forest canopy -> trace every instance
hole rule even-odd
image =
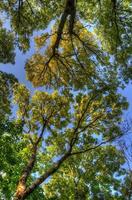
[[[51,200],[55,199],[84,200],[129,200],[132,198],[131,175],[131,170],[126,166],[126,150],[124,151],[118,145],[118,141],[121,137],[125,137],[125,133],[130,130],[129,126],[125,130],[122,124],[124,111],[128,109],[128,105],[127,98],[122,95],[119,91],[125,88],[127,84],[131,82],[132,76],[131,56],[132,50],[131,42],[132,38],[132,4],[130,0],[120,1],[116,0],[19,0],[1,0],[0,5],[0,61],[2,65],[7,65],[11,63],[16,68],[20,67],[15,65],[17,56],[27,54],[35,45],[35,52],[29,55],[25,62],[24,68],[26,75],[26,79],[31,82],[33,90],[29,89],[27,84],[19,83],[19,77],[15,77],[11,70],[8,72],[0,71],[0,130],[1,134],[0,141],[0,198],[10,200],[22,200],[27,199],[31,200],[42,199]]]

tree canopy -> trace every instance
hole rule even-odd
[[[36,52],[27,59],[25,65],[26,77],[32,84],[34,88],[33,93],[28,89],[26,85],[19,83],[17,79],[11,74],[0,72],[0,128],[1,132],[0,145],[0,159],[1,163],[0,172],[0,180],[2,184],[0,191],[1,198],[18,200],[31,199],[58,199],[81,200],[104,199],[122,200],[128,198],[123,189],[123,177],[128,178],[127,173],[123,166],[125,159],[122,153],[113,142],[123,134],[121,126],[123,111],[128,108],[127,99],[119,93],[119,88],[124,88],[126,83],[132,78],[131,57],[132,48],[131,45],[131,32],[132,6],[130,0],[119,1],[117,0],[91,0],[87,1],[81,0],[36,0],[7,0],[9,1],[1,0],[0,5],[0,62],[4,64],[9,63],[15,64],[15,57],[17,50],[24,54],[32,47],[31,40],[33,37]],[[13,103],[16,107],[17,113],[13,110]],[[13,111],[15,117],[11,116]]]

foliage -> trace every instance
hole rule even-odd
[[[56,0],[49,1],[49,0],[44,1],[28,0],[29,1],[17,0],[19,1],[10,0],[10,2],[2,0],[0,6],[0,10],[5,13],[5,15],[10,17],[11,30],[16,34],[16,39],[15,39],[18,44],[19,48],[23,50],[24,52],[29,49],[30,45],[29,37],[33,35],[33,31],[43,30],[47,31],[47,27],[51,22],[51,24],[58,23],[62,29],[60,33],[62,34],[64,33],[63,26],[67,24],[71,24],[71,28],[74,24],[73,32],[78,33],[77,27],[78,21],[83,22],[83,26],[85,31],[87,30],[94,33],[94,39],[100,47],[101,52],[107,53],[109,57],[115,66],[120,68],[120,76],[122,74],[126,82],[131,76],[131,65],[130,60],[132,48],[131,50],[131,17],[132,19],[131,1],[129,0],[122,1],[114,0],[92,0],[88,1],[78,0],[77,2],[73,0],[74,4],[71,10],[67,7],[68,3],[73,1],[68,0],[64,1]],[[65,9],[71,17],[65,16]],[[75,10],[75,16],[73,16],[72,10],[76,9]],[[58,35],[54,30],[53,34]],[[70,25],[68,25],[68,33],[70,28],[69,29]],[[63,37],[58,40],[62,41]],[[59,42],[57,45],[59,46]],[[72,23],[69,22],[72,21]]]
[[[0,63],[4,63],[5,64],[10,62],[10,63],[14,64],[15,60],[15,49],[14,38],[14,34],[10,31],[6,30],[6,28],[3,28],[1,24],[0,25]]]
[[[0,169],[0,186],[1,184],[0,191],[0,196],[7,199],[11,199],[14,194],[19,177],[22,170],[28,159],[29,149],[29,140],[26,135],[22,135],[22,124],[18,123],[14,122],[16,121],[6,119],[6,120],[0,123],[0,130],[1,134],[0,141],[1,146],[0,147],[0,164],[1,162]],[[41,199],[43,197],[42,192],[39,188],[29,199],[36,199],[36,193],[40,198]]]
[[[13,85],[19,81],[15,78],[15,76],[14,75],[5,73],[5,72],[0,71],[0,120],[2,120],[6,114],[12,113],[11,112],[11,98],[13,90]]]
[[[37,183],[38,187],[43,181],[59,168],[63,159],[67,159],[73,155],[85,153],[95,149],[106,141],[112,140],[121,134],[118,124],[123,109],[127,108],[127,104],[124,98],[123,98],[118,94],[112,93],[111,89],[104,92],[102,89],[89,92],[86,94],[81,93],[73,94],[67,91],[63,90],[59,92],[55,91],[49,94],[46,92],[40,91],[36,91],[32,97],[26,86],[17,84],[14,90],[14,99],[18,106],[18,120],[22,121],[24,122],[27,136],[30,137],[31,143],[31,149],[32,155],[28,162],[27,167],[22,176],[19,183],[21,185],[26,182],[27,177],[30,177],[31,173],[31,169],[33,169],[32,173],[38,174],[39,178],[36,177],[32,183],[27,185],[24,191],[26,190],[26,195],[31,193],[36,186]],[[108,148],[109,152],[113,151]],[[67,93],[67,97],[63,93]],[[99,142],[98,138],[102,138]],[[83,158],[81,162],[85,161]],[[19,188],[18,193],[19,195],[20,190]],[[39,162],[35,162],[36,159]]]
[[[124,175],[124,171],[120,169],[120,165],[124,162],[121,154],[112,146],[106,146],[102,147],[96,151],[90,152],[89,155],[86,154],[82,156],[70,158],[68,162],[64,164],[62,168],[56,173],[50,181],[43,186],[46,199],[58,199],[56,200],[63,199],[76,199],[81,200],[86,199],[91,200],[93,199],[98,200],[102,194],[104,199],[120,199],[124,196],[121,193],[121,175]]]
[[[21,157],[20,157],[18,152],[22,149],[20,145],[19,143],[18,145],[19,137],[20,139],[21,128],[19,125],[15,125],[14,122],[8,121],[10,120],[6,120],[0,123],[0,130],[1,134],[0,141],[1,146],[0,147],[0,164],[1,162],[0,169],[0,178],[1,186],[0,190],[1,196],[5,196],[6,199],[10,199],[13,194],[14,188],[13,188],[17,182],[17,179],[19,175],[19,171],[21,168],[20,163]]]
[[[0,140],[2,147],[0,159],[2,164],[1,181],[3,181],[0,192],[8,199],[14,194],[14,200],[34,199],[38,198],[57,199],[93,199],[123,199],[125,194],[122,189],[122,184],[120,177],[125,174],[121,167],[124,161],[120,151],[109,143],[123,134],[120,128],[123,110],[127,109],[128,105],[125,98],[118,93],[118,89],[131,79],[131,60],[130,56],[131,52],[131,4],[130,0],[121,1],[115,0],[91,0],[87,1],[81,0],[76,1],[74,0],[47,0],[43,1],[29,0],[11,0],[9,1],[1,0],[0,5],[0,11],[8,20],[10,24],[9,30],[3,29],[5,21],[0,22],[0,42],[2,49],[0,47],[0,62],[7,63],[9,62],[14,63],[14,48],[17,47],[24,52],[28,51],[30,47],[30,40],[36,31],[42,30],[43,34],[35,36],[36,53],[27,60],[25,67],[27,79],[32,82],[34,87],[44,86],[43,90],[37,90],[31,94],[31,93],[25,85],[17,83],[16,79],[12,76],[1,72],[0,77],[1,88],[0,97],[0,108],[1,132],[2,136]],[[11,101],[12,90],[14,102],[18,107],[17,117],[13,120],[10,119]],[[44,191],[40,185],[46,181],[48,181],[43,187]],[[14,188],[17,181],[17,189]],[[66,187],[64,191],[62,186]],[[7,44],[5,46],[4,39]]]

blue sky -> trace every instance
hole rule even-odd
[[[39,32],[34,32],[34,33],[31,39],[30,40],[31,47],[28,52],[24,53],[20,52],[20,50],[18,49],[16,49],[16,57],[15,61],[16,61],[14,65],[12,64],[4,64],[0,63],[0,71],[4,71],[5,72],[14,74],[18,79],[20,83],[22,83],[26,85],[31,92],[32,92],[36,89],[33,88],[31,83],[27,80],[26,79],[26,73],[24,69],[25,64],[27,59],[31,57],[31,55],[33,55],[35,51],[34,39],[34,36],[40,35],[43,32],[41,31],[37,31]],[[129,108],[128,110],[124,112],[123,118],[132,118],[132,84],[130,83],[129,83],[124,90],[120,90],[120,91],[127,99],[129,103]],[[8,22],[6,23],[5,24],[6,28],[9,28],[9,22]],[[48,27],[43,33],[50,27],[50,29],[53,22],[51,23],[50,23]]]

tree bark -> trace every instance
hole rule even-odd
[[[72,34],[74,25],[75,18],[76,12],[76,0],[67,0],[66,3],[65,8],[62,14],[58,28],[57,35],[57,37],[55,43],[53,47],[53,55],[55,55],[55,51],[58,49],[62,35],[63,31],[68,15],[70,15],[69,26],[69,33]]]
[[[37,146],[34,146],[33,152],[31,157],[27,165],[23,171],[21,177],[20,177],[16,192],[14,199],[15,200],[23,200],[26,198],[24,198],[26,194],[26,183],[27,179],[30,174],[32,169],[33,169],[36,159],[36,156]]]
[[[71,149],[63,156],[62,157],[57,163],[54,163],[52,167],[41,176],[39,176],[41,177],[35,180],[37,181],[35,181],[28,187],[26,187],[26,183],[24,182],[23,181],[22,176],[19,182],[15,196],[13,200],[25,200],[36,188],[40,186],[40,184],[44,182],[47,178],[55,173],[60,167],[65,160],[71,155],[70,152],[71,154]]]

